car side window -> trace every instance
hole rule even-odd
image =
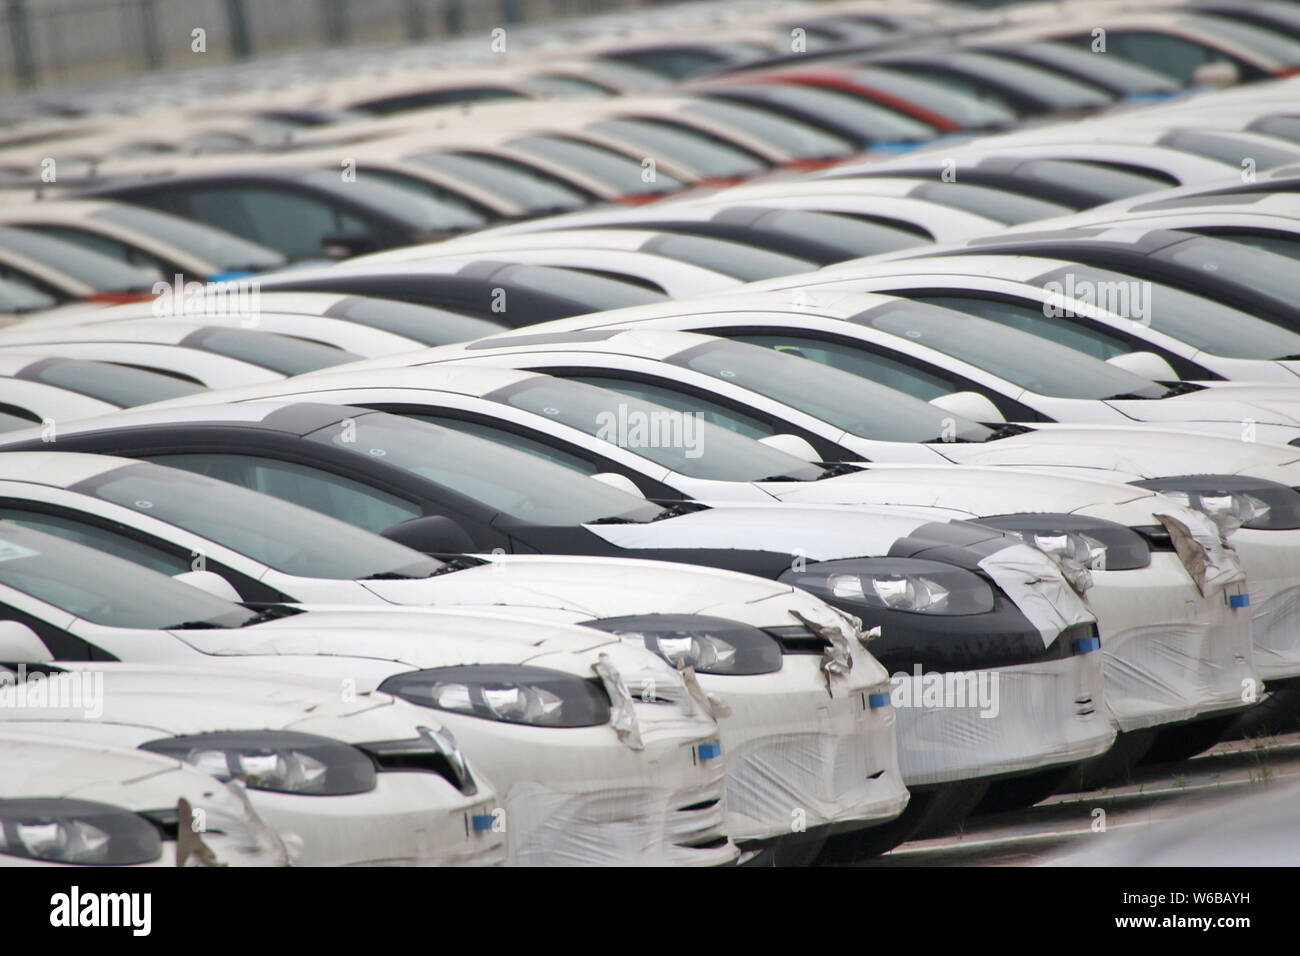
[[[349,478],[299,464],[248,455],[217,453],[196,453],[192,454],[165,454],[149,456],[148,460],[226,481],[303,506],[377,533],[423,514],[418,506],[397,496],[369,487]]]
[[[856,345],[813,338],[780,334],[725,334],[725,330],[719,330],[729,339],[782,351],[851,373],[927,401],[968,387],[956,377],[948,378]]]
[[[9,521],[42,532],[57,536],[116,556],[170,576],[192,570],[189,558],[178,551],[152,546],[134,537],[78,519],[48,513],[8,503],[0,504],[0,520]]]
[[[169,278],[175,270],[162,260],[124,242],[100,233],[73,227],[39,224],[22,226],[23,228],[74,244],[140,268],[152,270],[159,279]]]
[[[513,431],[480,422],[425,414],[402,413],[406,417],[427,422],[485,439],[550,461],[588,476],[598,473],[603,469],[590,460],[562,449],[549,442]]]
[[[1120,33],[1112,31],[1107,36],[1108,49],[1121,57],[1171,76],[1185,84],[1190,84],[1197,69],[1205,64],[1218,61],[1229,62],[1234,61],[1219,51],[1198,42],[1185,38],[1161,33],[1137,31]],[[1089,36],[1086,41],[1091,44],[1092,40]],[[1085,42],[1081,36],[1078,42]]]
[[[726,405],[698,394],[638,380],[601,375],[563,374],[564,378],[608,389],[682,412],[703,414],[705,421],[756,439],[776,434],[782,430],[755,416],[741,412]]]
[[[189,198],[191,216],[205,223],[270,247],[292,258],[312,258],[322,255],[323,240],[330,235],[346,232],[368,232],[366,224],[335,205],[302,193],[259,186],[224,186],[194,189]]]
[[[1134,347],[1122,335],[1110,332],[1082,317],[1048,316],[1041,305],[1029,305],[997,299],[958,295],[928,294],[915,294],[902,291],[893,293],[915,300],[975,315],[1058,343],[1102,360],[1133,351]]]

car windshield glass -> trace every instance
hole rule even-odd
[[[1200,237],[1172,244],[1154,253],[1154,258],[1166,262],[1170,262],[1221,278],[1271,298],[1292,309],[1296,302],[1296,274],[1291,260],[1241,245],[1212,238]]]
[[[569,469],[464,433],[391,415],[358,415],[349,430],[333,424],[312,434],[310,439],[333,445],[360,456],[382,459],[386,463],[419,476],[520,520],[550,526],[571,526],[610,517],[644,522],[657,516],[663,509],[636,496],[582,476]]]
[[[527,213],[576,209],[586,205],[587,201],[583,194],[554,177],[530,167],[508,163],[489,156],[448,152],[428,152],[409,157],[409,161],[433,168],[481,186],[517,204]]]
[[[857,69],[854,74],[855,81],[912,101],[934,111],[966,128],[1009,125],[1017,121],[1015,114],[993,103],[983,101],[948,87],[926,81],[922,76],[910,75],[884,67],[870,67]]]
[[[343,299],[325,311],[326,316],[346,319],[352,322],[406,337],[426,345],[433,346],[460,342],[504,331],[506,326],[432,307],[397,301],[363,296],[355,296]]]
[[[529,265],[511,265],[500,273],[501,277],[528,289],[561,296],[586,305],[593,311],[601,311],[652,303],[666,299],[664,294],[622,281],[563,268]]]
[[[793,209],[780,209],[769,212],[754,221],[754,225],[839,249],[849,258],[873,255],[927,244],[927,239],[908,231],[879,223],[864,221],[841,215]]]
[[[659,160],[667,159],[681,163],[703,176],[732,177],[750,177],[763,172],[766,165],[740,149],[685,127],[651,119],[627,117],[617,117],[592,123],[588,128],[634,145],[650,154],[657,151]]]
[[[295,375],[361,359],[358,355],[341,349],[280,334],[250,329],[214,328],[200,330],[185,337],[181,344],[243,361],[287,375]]]
[[[1034,96],[1048,103],[1055,109],[1063,110],[1085,106],[1104,106],[1111,102],[1110,96],[1094,87],[1040,67],[984,53],[968,52],[956,54],[952,59],[959,67],[975,75],[1033,92]]]
[[[815,270],[818,266],[808,260],[737,242],[713,237],[687,235],[663,234],[645,242],[642,250],[702,267],[745,281],[752,281]]]
[[[646,169],[641,162],[616,152],[584,142],[560,136],[533,135],[513,139],[507,144],[522,151],[547,158],[580,171],[624,195],[631,195],[674,191],[684,188],[684,182],[657,168],[648,182],[644,175]]]
[[[0,278],[0,312],[20,312],[37,311],[56,306],[56,300],[15,277]]]
[[[935,128],[857,96],[819,87],[776,83],[758,86],[765,98],[775,103],[820,119],[824,118],[859,135],[864,142],[909,142],[928,141],[935,136]],[[752,92],[747,88],[737,87],[730,92]]]
[[[907,339],[969,363],[1022,388],[1041,395],[1075,399],[1102,399],[1124,396],[1159,398],[1167,389],[1137,375],[1082,354],[1073,349],[964,313],[916,302],[899,302],[880,307],[855,317],[856,321]]]
[[[122,407],[128,407],[175,398],[204,391],[201,385],[157,372],[104,362],[89,360],[50,358],[23,369],[20,377],[39,381]]]
[[[1073,264],[1033,278],[1032,283],[1067,295],[1074,291],[1076,299],[1091,295],[1093,303],[1132,320],[1214,355],[1246,359],[1276,359],[1284,356],[1300,354],[1300,335],[1211,299],[1158,283],[1151,283],[1117,272]],[[1245,255],[1265,257],[1269,254],[1238,246]]]
[[[1245,168],[1245,161],[1250,160],[1256,170],[1267,170],[1297,162],[1300,158],[1300,151],[1280,143],[1276,145],[1260,142],[1260,137],[1241,138],[1228,134],[1186,129],[1172,132],[1161,138],[1161,144],[1208,158],[1220,160],[1239,168]]]
[[[1066,71],[1105,89],[1122,89],[1126,94],[1133,95],[1154,92],[1175,93],[1179,88],[1167,75],[1151,70],[1137,63],[1113,57],[1100,57],[1093,53],[1056,41],[1041,41],[1024,44],[1009,52],[1009,55],[1021,55],[1048,68],[1058,65]]]
[[[196,221],[166,214],[142,206],[120,203],[108,206],[93,213],[91,218],[126,227],[156,238],[203,259],[222,271],[260,271],[285,264],[285,257],[276,251]]]
[[[1017,224],[1071,213],[1070,207],[1049,201],[979,184],[931,182],[920,185],[911,191],[909,195],[986,217],[1007,224]]]
[[[69,490],[115,504],[191,532],[288,575],[331,579],[358,579],[378,576],[427,577],[443,564],[399,544],[283,500],[186,471],[141,463],[119,468],[73,485]]]
[[[819,159],[846,156],[855,151],[855,146],[848,140],[798,120],[742,104],[718,100],[699,99],[681,108],[682,113],[699,117],[741,130],[766,141],[788,153],[793,159]]]
[[[529,379],[485,395],[487,399],[539,414],[626,449],[675,472],[694,478],[728,481],[753,481],[782,477],[815,480],[822,470],[797,458],[704,420],[703,415],[678,411],[582,383],[551,378]]]
[[[416,229],[463,230],[478,228],[486,224],[486,220],[463,205],[458,205],[377,180],[359,178],[345,183],[335,170],[310,170],[301,176],[301,180],[335,195],[341,200],[355,202],[371,207]]]
[[[165,629],[184,624],[202,624],[215,627],[238,627],[254,619],[254,612],[121,558],[4,521],[0,525],[0,583],[92,624],[116,628]]]
[[[1238,18],[1204,13],[1185,18],[1203,27],[1212,34],[1219,34],[1234,42],[1262,53],[1276,60],[1283,66],[1300,65],[1300,41],[1274,30],[1244,22]]]
[[[1045,182],[1067,184],[1071,187],[1091,193],[1102,201],[1123,199],[1178,184],[1159,176],[1140,173],[1131,169],[1119,169],[1102,164],[1085,161],[1054,159],[1033,159],[1022,164],[1015,170],[1018,175]]]
[[[918,442],[938,441],[953,433],[958,440],[983,441],[993,434],[988,428],[889,388],[845,372],[771,350],[736,342],[714,341],[692,347],[667,358],[666,363],[690,369],[781,402],[857,436],[883,441]]]
[[[152,288],[157,276],[150,270],[137,268],[86,248],[30,230],[0,226],[0,247],[12,251],[83,283],[98,291],[146,290]]]

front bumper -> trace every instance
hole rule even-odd
[[[727,831],[735,842],[768,841],[826,825],[856,822],[860,826],[884,822],[901,814],[909,798],[900,773],[895,733],[896,717],[888,703],[888,686],[851,680],[860,667],[856,663],[847,680],[833,680],[834,697],[829,693],[818,655],[785,655],[781,672],[738,678],[699,674],[700,686],[722,698],[733,712],[719,721],[727,766]]]
[[[1229,541],[1236,550],[1246,571],[1250,595],[1251,635],[1255,667],[1262,680],[1283,679],[1300,676],[1300,530],[1254,530],[1241,528],[1231,534]]]
[[[1129,731],[1184,721],[1246,703],[1243,693],[1258,692],[1259,678],[1252,661],[1250,610],[1232,606],[1229,596],[1246,590],[1240,584],[1201,595],[1174,552],[1153,552],[1148,568],[1119,571],[1092,571],[1093,585],[1087,595],[1100,629],[1106,702],[1120,730]]]
[[[501,865],[506,859],[505,833],[493,829],[496,799],[460,795],[440,775],[418,772],[383,772],[377,775],[376,788],[366,793],[328,797],[249,791],[249,798],[260,817],[279,834],[288,849],[293,865],[318,866],[398,865],[418,866]]]
[[[893,699],[898,718],[899,751],[904,780],[909,787],[984,777],[1078,762],[1103,753],[1113,744],[1115,733],[1104,702],[1101,655],[1093,650],[1058,659],[962,672],[898,673],[891,680]]]

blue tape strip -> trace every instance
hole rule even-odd
[[[1250,607],[1250,596],[1247,594],[1235,594],[1229,596],[1229,606],[1233,608]]]
[[[1086,653],[1099,650],[1101,645],[1100,639],[1096,637],[1080,638],[1074,642],[1073,646],[1075,653]]]
[[[891,696],[889,692],[874,692],[869,695],[869,708],[874,709],[891,705]]]
[[[482,831],[491,830],[494,820],[493,814],[477,814],[472,816],[472,829],[476,831]]]
[[[721,755],[721,747],[720,742],[711,742],[702,744],[697,747],[699,758],[703,760],[715,759]]]

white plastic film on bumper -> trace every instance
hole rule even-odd
[[[1046,646],[1050,646],[1063,630],[1077,624],[1094,622],[1094,616],[1067,581],[1055,563],[1042,552],[1028,545],[1013,545],[1002,549],[980,561],[979,565],[1013,601],[1040,633]]]
[[[1257,672],[1263,680],[1300,677],[1300,530],[1256,530],[1240,528],[1228,539],[1236,548],[1246,570],[1250,600],[1252,651]]]
[[[1107,751],[1115,737],[1103,698],[1100,654],[1089,652],[1055,660],[964,672],[896,674],[891,680],[893,700],[897,713],[899,752],[905,782],[910,787],[1074,763]]]

